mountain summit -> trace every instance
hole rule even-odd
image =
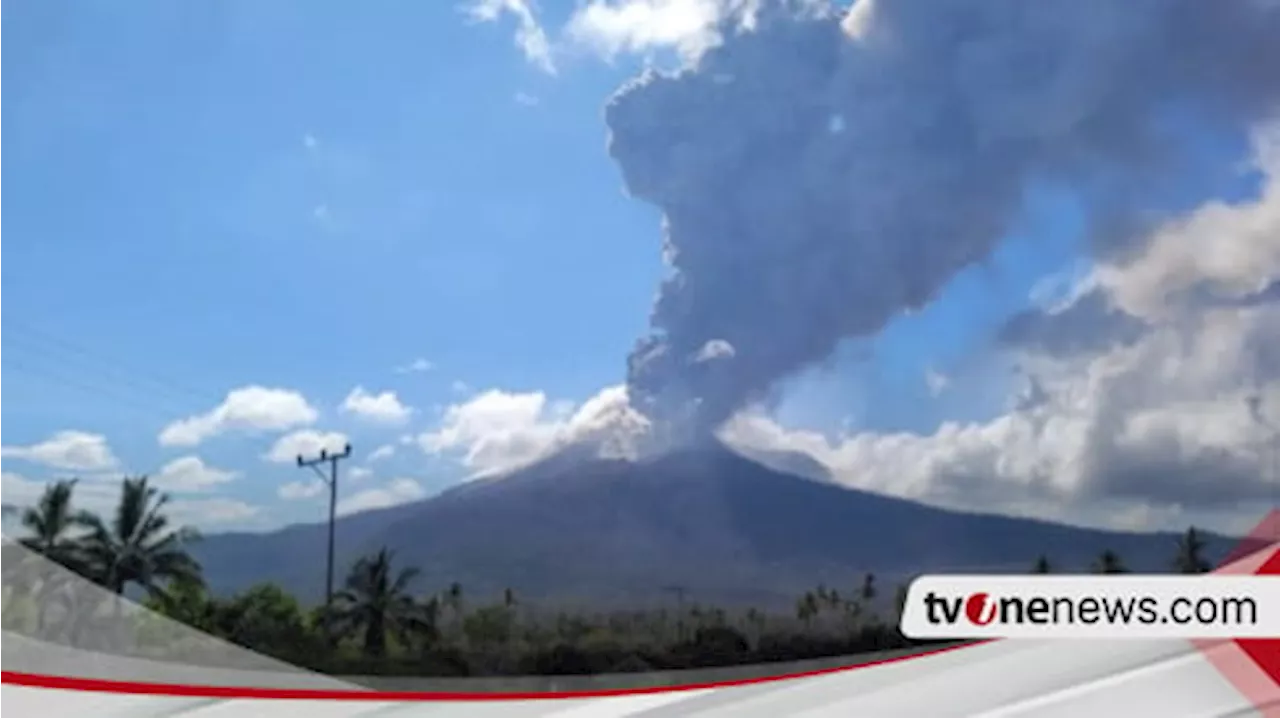
[[[1083,570],[1104,548],[1118,552],[1134,569],[1164,570],[1176,544],[1174,536],[1098,531],[1010,517],[956,512],[822,482],[769,468],[720,444],[705,442],[640,460],[598,458],[565,451],[506,476],[466,484],[424,501],[342,517],[337,528],[341,566],[384,545],[397,551],[397,560],[423,569],[424,580],[433,589],[458,580],[471,595],[493,595],[508,587],[527,597],[607,603],[658,601],[666,586],[680,585],[701,599],[723,602],[780,603],[820,583],[836,586],[852,585],[866,571],[896,581],[924,571],[956,570],[1002,572],[1027,570],[1041,553],[1065,568]],[[264,534],[210,535],[196,551],[216,591],[240,589],[258,581],[276,581],[304,595],[317,596],[322,592],[324,525],[315,523]]]

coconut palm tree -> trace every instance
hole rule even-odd
[[[63,566],[74,570],[80,557],[76,537],[71,536],[75,531],[86,527],[88,515],[74,510],[72,500],[76,479],[55,482],[47,486],[36,505],[20,511],[20,523],[30,534],[20,539],[21,546]]]
[[[1194,527],[1190,527],[1178,542],[1178,551],[1173,564],[1176,571],[1182,574],[1198,574],[1210,572],[1212,566],[1203,556],[1203,552],[1207,544],[1201,533]]]
[[[74,534],[85,529],[89,518],[86,514],[73,510],[73,496],[76,479],[55,482],[47,486],[35,506],[24,508],[19,514],[21,525],[30,533],[19,540],[21,546],[55,564],[76,572],[84,572],[83,554]],[[67,602],[66,590],[72,585],[74,576],[57,570],[43,561],[25,561],[20,558],[10,563],[13,567],[11,582],[22,593],[28,596],[35,604],[37,631],[45,631],[48,611],[54,602]]]
[[[196,585],[202,584],[201,567],[187,551],[187,545],[198,539],[198,533],[187,527],[173,528],[164,512],[170,498],[148,483],[147,476],[124,479],[119,501],[110,522],[91,514],[85,516],[88,533],[81,543],[88,575],[109,591],[121,596],[130,584],[137,585],[154,598],[162,599],[165,584],[173,580]]]
[[[361,632],[364,651],[369,657],[380,658],[386,656],[388,635],[393,635],[405,645],[432,619],[408,592],[409,584],[420,574],[417,568],[407,568],[395,571],[393,567],[394,552],[384,547],[376,554],[363,558],[356,562],[346,579],[344,589],[335,595],[333,614],[333,626],[340,633]]]

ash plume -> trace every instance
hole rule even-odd
[[[1113,229],[1141,222],[1162,182],[1185,175],[1196,149],[1185,126],[1239,134],[1276,111],[1280,87],[1280,3],[1261,0],[859,0],[847,14],[820,2],[751,2],[725,20],[720,43],[677,74],[647,73],[620,90],[606,108],[611,151],[630,194],[662,209],[669,273],[651,315],[651,331],[629,356],[628,392],[637,409],[672,433],[705,435],[789,374],[830,355],[842,340],[875,334],[899,313],[928,304],[956,273],[988,257],[1024,209],[1024,193],[1036,182],[1068,189],[1083,203],[1100,251],[1116,245]]]

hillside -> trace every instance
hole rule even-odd
[[[1061,568],[1081,570],[1104,549],[1116,550],[1134,569],[1165,570],[1176,549],[1175,535],[1105,532],[1016,518],[956,512],[798,477],[771,469],[719,446],[682,451],[640,462],[554,458],[500,479],[466,485],[423,501],[344,517],[337,527],[340,570],[358,556],[385,545],[397,550],[399,561],[422,567],[424,591],[460,581],[470,595],[495,595],[508,585],[525,597],[589,603],[651,603],[663,599],[665,586],[686,586],[691,597],[725,603],[779,604],[820,583],[851,588],[865,571],[874,571],[887,583],[923,571],[988,567],[1021,570],[1043,553]],[[260,534],[209,535],[196,551],[215,590],[225,592],[270,579],[306,597],[319,597],[323,592],[324,524],[311,524]],[[1210,541],[1214,557],[1230,548],[1229,539]]]

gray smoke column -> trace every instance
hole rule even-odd
[[[846,14],[815,2],[765,2],[744,30],[741,16],[726,21],[723,42],[679,74],[648,73],[621,89],[606,108],[611,150],[631,195],[654,204],[664,212],[665,254],[671,270],[653,309],[650,333],[629,357],[628,392],[636,409],[680,433],[709,431],[789,374],[830,355],[843,338],[873,335],[904,310],[926,305],[957,272],[988,257],[1023,208],[1025,192],[1033,181],[1077,190],[1099,232],[1138,216],[1144,188],[1183,169],[1196,148],[1183,128],[1197,125],[1235,133],[1275,111],[1280,85],[1280,7],[1273,0],[861,0]]]

